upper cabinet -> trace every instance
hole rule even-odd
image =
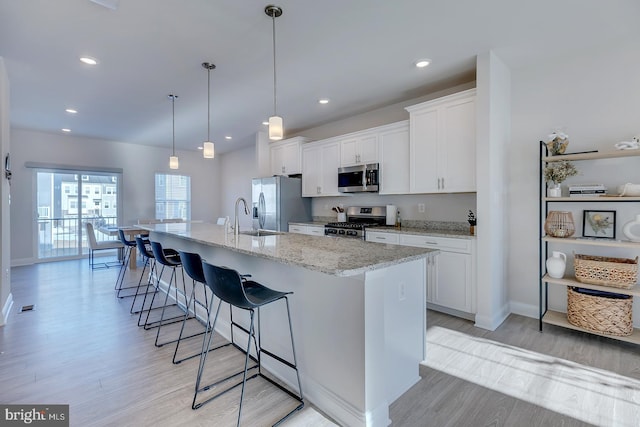
[[[405,108],[410,114],[409,153],[410,193],[439,193],[476,192],[476,149],[475,88]]]
[[[377,134],[371,132],[366,131],[350,134],[340,139],[340,161],[341,167],[378,162],[378,143]]]
[[[302,197],[329,196],[338,196],[342,195],[338,190],[338,169],[340,166],[340,143],[333,139],[330,140],[320,141],[307,144],[302,148],[302,163],[303,167],[302,184]]]
[[[400,122],[378,128],[378,148],[380,168],[380,181],[379,194],[408,194],[410,190],[409,155],[409,122],[405,120]]]
[[[270,144],[270,170],[272,175],[286,175],[299,174],[302,172],[301,151],[302,144],[308,141],[308,138],[296,137]]]

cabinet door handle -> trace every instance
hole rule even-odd
[[[442,181],[442,189],[445,189],[445,179],[443,176]]]
[[[432,245],[437,246],[438,244],[437,242],[433,242],[425,241],[425,244],[430,245]]]
[[[375,239],[382,240],[386,240],[386,238],[381,236],[376,236]]]
[[[285,166],[282,166],[281,170],[283,174],[285,171]]]

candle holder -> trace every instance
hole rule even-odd
[[[563,211],[550,211],[544,223],[544,229],[547,235],[551,237],[565,238],[572,236],[575,232],[575,227],[573,217],[571,212]]]

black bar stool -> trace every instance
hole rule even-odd
[[[123,262],[120,268],[119,274],[114,288],[117,292],[117,298],[133,297],[135,294],[121,296],[121,292],[124,290],[133,289],[138,289],[138,286],[129,286],[123,288],[124,280],[126,273],[130,260],[133,248],[137,245],[135,240],[128,240],[125,236],[124,231],[118,228],[118,235],[119,239],[124,246],[124,251]]]
[[[155,343],[155,347],[161,347],[166,344],[175,342],[179,339],[170,340],[159,344],[160,333],[162,326],[183,320],[183,314],[167,319],[164,318],[166,307],[176,305],[181,308],[179,302],[178,291],[177,268],[182,272],[183,292],[184,297],[186,298],[186,290],[184,277],[184,273],[182,269],[182,263],[178,252],[172,249],[163,249],[162,245],[158,242],[150,241],[151,249],[156,262],[163,266],[157,275],[156,286],[156,290],[160,290],[160,284],[165,267],[172,269],[168,287],[159,320],[155,322],[157,325],[157,329]],[[175,298],[176,304],[168,304],[169,296],[173,288],[175,291]],[[157,291],[152,298],[150,307],[152,307]],[[189,316],[188,305],[184,310],[187,316]],[[147,325],[150,311],[148,311],[145,325]]]
[[[207,288],[202,267],[202,260],[199,254],[190,252],[178,251],[183,268],[186,273],[192,280],[192,287],[190,296],[186,306],[186,310],[179,336],[176,345],[173,357],[173,363],[178,364],[183,361],[188,360],[201,355],[202,351],[198,353],[177,360],[177,356],[180,344],[182,340],[208,333],[208,323],[205,324],[205,331],[185,337],[183,336],[186,323],[189,318],[189,313],[192,305],[194,314],[197,318],[197,304],[206,310],[206,319],[210,317],[209,311],[210,311],[209,301]],[[196,283],[202,284],[204,291],[204,304],[196,298]],[[221,347],[231,345],[228,343],[209,350],[214,350]]]
[[[193,281],[191,295],[187,307],[188,311],[192,305],[194,313],[196,313],[196,306],[198,305],[204,308],[206,312],[206,323],[204,332],[184,338],[189,338],[209,332],[208,328],[209,326],[210,312],[213,308],[213,299],[214,295],[211,291],[212,300],[209,300],[207,291],[208,287],[206,284],[202,264],[202,259],[199,254],[182,251],[178,251],[181,259],[184,270]],[[173,358],[173,363],[178,364],[185,360],[200,356],[204,349],[197,353],[181,359],[176,360],[177,355],[184,331],[185,324],[188,319],[188,313],[185,313],[185,317],[177,343]],[[209,351],[232,345],[241,350],[234,342],[233,333],[234,326],[248,332],[242,325],[235,323],[233,319],[233,310],[230,309],[231,341],[209,349]],[[196,283],[202,284],[204,291],[204,304],[195,297],[196,289]],[[244,283],[251,274],[244,274],[240,276]]]
[[[147,239],[137,235],[135,239],[137,249],[141,256],[143,257],[144,261],[143,267],[134,296],[130,310],[130,314],[139,314],[138,321],[138,326],[143,326],[142,319],[142,314],[147,311],[146,306],[147,294],[156,292],[155,286],[153,284],[152,280],[155,269],[155,259],[151,250],[149,241]],[[143,286],[142,281],[145,275],[147,268],[149,269],[147,279],[146,288],[144,292],[140,292],[140,290]],[[138,296],[144,295],[142,304],[139,310],[134,309]],[[153,292],[149,292],[149,288],[153,288]]]
[[[250,315],[250,322],[242,381],[228,388],[201,402],[197,403],[198,394],[211,388],[212,385],[200,387],[202,377],[210,343],[215,331],[215,326],[219,312],[220,304],[218,306],[211,329],[203,344],[203,349],[208,349],[202,352],[196,381],[195,392],[191,408],[196,409],[240,385],[242,385],[237,426],[240,424],[246,381],[260,376],[301,403],[274,424],[278,425],[290,416],[304,407],[304,403],[297,363],[289,305],[287,295],[292,293],[273,290],[253,281],[243,281],[237,271],[229,268],[216,266],[203,262],[203,270],[206,283],[220,300],[228,303],[237,308],[249,311]],[[293,363],[263,348],[260,337],[260,308],[281,299],[285,300],[287,311],[293,357]],[[263,354],[293,369],[296,373],[299,395],[295,394],[261,373],[261,359]],[[258,372],[247,378],[248,367],[252,338],[256,347]],[[258,314],[258,340],[255,336],[254,320],[256,310]]]

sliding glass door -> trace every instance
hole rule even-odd
[[[35,214],[37,255],[39,260],[48,260],[80,257],[88,253],[88,242],[84,223],[89,222],[93,223],[97,240],[112,240],[115,236],[109,236],[106,227],[120,224],[118,216],[120,201],[119,190],[120,174],[109,172],[58,170],[36,170],[36,210]]]

